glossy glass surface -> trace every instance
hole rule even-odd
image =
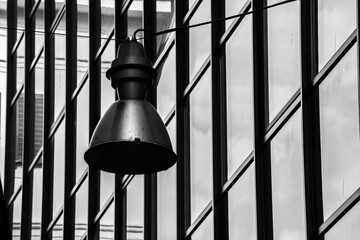
[[[211,122],[212,115],[211,102],[212,104],[211,95],[211,72],[208,70],[190,95],[190,176],[191,212],[191,221],[193,222],[203,210],[212,198],[212,120]]]
[[[240,178],[236,184],[230,189],[228,193],[229,225],[229,240],[256,240],[256,209],[255,186],[255,175],[254,162]]]
[[[44,52],[40,57],[36,65],[35,70],[35,112],[34,133],[34,158],[42,147],[43,135],[44,101]]]
[[[43,193],[42,195],[43,175],[43,170],[42,166],[43,162],[43,160],[41,157],[36,165],[33,171],[32,170],[33,184],[33,189],[32,210],[31,239],[34,240],[40,240],[40,232],[41,234],[40,228],[41,224],[42,204],[42,199]]]
[[[100,224],[99,229],[100,230],[99,237],[100,240],[110,239],[114,239],[114,209],[114,203],[112,203],[104,215],[100,220]]]
[[[176,201],[177,203],[176,194],[176,165],[165,171],[159,172],[157,175],[157,226],[158,240],[175,240],[177,235],[176,228]],[[173,147],[173,149],[175,145],[176,131],[175,127],[176,123],[174,118],[167,127]]]
[[[77,83],[78,83],[83,79],[84,75],[88,69],[89,65],[89,37],[88,39],[89,33],[89,20],[88,22],[89,15],[88,10],[89,12],[89,0],[82,0],[77,2],[77,15],[78,13],[77,20],[78,20],[77,25],[77,36],[78,34],[77,41]]]
[[[214,230],[213,213],[211,212],[206,218],[202,224],[199,227],[193,234],[191,239],[194,240],[210,240],[214,239],[214,233],[213,235]]]
[[[61,214],[61,216],[58,221],[57,221],[55,225],[50,231],[50,239],[54,240],[63,239],[63,222],[64,222],[63,218],[63,214]]]
[[[106,78],[106,71],[111,67],[111,63],[115,58],[115,45],[114,41],[111,41],[107,46],[101,57],[101,110],[101,115],[102,115],[106,112],[108,108],[115,100],[115,91],[111,86],[111,82],[110,80]]]
[[[156,16],[157,26],[156,28],[157,32],[173,28],[175,27],[175,1],[173,0],[157,0],[156,3]],[[175,35],[172,33],[160,35],[156,37],[157,43],[157,56],[159,55],[167,44],[169,39],[171,35]]]
[[[13,1],[17,1],[17,28],[20,29],[25,29],[25,0],[12,0]],[[17,38],[18,40],[23,31],[19,30],[21,31],[17,31]]]
[[[274,240],[291,239],[305,239],[306,234],[305,223],[305,207],[304,184],[304,174],[301,137],[301,114],[299,109],[292,118],[284,125],[280,131],[271,142],[271,164],[272,186],[272,192]]]
[[[24,90],[22,90],[12,110],[13,117],[16,119],[16,123],[15,146],[15,171],[14,190],[18,189],[18,187],[22,184],[23,166],[23,156],[24,134]]]
[[[338,0],[318,0],[318,32],[319,64],[319,69],[323,68],[323,67],[344,42],[356,28],[356,0],[336,1]]]
[[[325,240],[351,240],[360,239],[360,228],[358,227],[360,224],[360,203],[357,203],[343,218],[325,234]]]
[[[144,28],[143,27],[143,0],[133,0],[128,10],[128,36],[133,36],[133,33],[138,29]],[[141,39],[143,37],[143,33],[142,31],[138,33],[137,33],[136,37],[137,39]],[[143,41],[141,40],[139,41],[143,43]]]
[[[252,23],[250,18],[245,18],[233,35],[226,44],[226,66],[227,116],[227,135],[228,157],[228,179],[232,175],[253,149],[253,128],[253,74],[252,43]]]
[[[144,175],[135,175],[134,177],[127,187],[127,240],[134,239],[140,240],[144,238]]]
[[[344,57],[320,85],[320,121],[322,169],[323,198],[324,216],[326,220],[360,185],[360,163],[359,159],[360,153],[359,126],[358,96],[357,55],[357,50],[355,46]]]
[[[64,198],[64,193],[65,161],[65,124],[66,123],[62,122],[54,136],[52,140],[53,148],[54,169],[53,188],[53,216],[55,216],[63,204]]]
[[[211,34],[211,29],[210,25],[204,25],[204,26],[193,28],[189,30],[189,38],[190,36],[189,43],[189,54],[190,60],[189,64],[190,80],[194,77],[204,63],[207,58],[210,54],[211,50],[211,40],[210,42]],[[189,25],[205,22],[210,20],[211,10],[210,12],[211,0],[204,0],[199,7],[191,19]]]
[[[65,58],[66,50],[65,52],[66,46],[66,38],[64,35],[56,34],[54,36],[55,47],[54,52],[55,50],[55,59],[54,92],[54,119],[56,120],[61,111],[64,107],[65,103],[65,89],[66,77]],[[66,25],[65,14],[59,24],[55,32],[58,33],[65,34],[65,29]]]
[[[75,219],[75,240],[79,240],[83,238],[82,237],[87,231],[87,225],[88,205],[88,180],[86,179],[82,184],[82,185],[76,194],[76,198]]]
[[[44,33],[41,33],[45,31],[44,26],[44,1],[41,1],[37,9],[34,17],[35,17],[35,56],[39,51],[41,46],[43,45],[44,41]]]
[[[113,28],[115,20],[115,0],[100,0],[101,6],[101,37],[104,38],[108,37],[110,35],[111,31]],[[105,40],[102,40],[102,42],[105,42]]]
[[[24,69],[25,65],[24,61],[25,53],[25,41],[23,37],[21,41],[21,42],[16,51],[16,87],[18,91],[22,85],[24,81],[25,76]]]
[[[113,192],[114,192],[115,188],[115,174],[102,171],[100,173],[100,209],[101,209],[110,197]]]
[[[161,118],[164,120],[174,106],[176,101],[176,72],[175,49],[175,45],[169,53],[166,58],[163,64],[158,69],[158,76],[157,99],[157,110]]]
[[[225,13],[226,17],[235,15],[240,13],[240,11],[244,6],[247,1],[248,0],[225,0]],[[227,29],[234,20],[235,22],[237,18],[230,20],[228,20],[225,22]]]
[[[55,17],[58,13],[59,15],[59,12],[63,6],[65,2],[65,0],[56,0],[54,1],[55,3]],[[45,1],[47,0],[43,0]]]
[[[89,81],[87,81],[83,87],[76,100],[76,124],[75,122],[76,130],[76,181],[81,177],[85,170],[88,166],[85,161],[83,156],[85,151],[88,149],[89,137]]]
[[[12,226],[12,239],[15,240],[20,240],[21,223],[21,219],[22,201],[22,191],[20,191],[13,204],[12,209],[13,213]]]
[[[269,89],[269,121],[271,122],[273,119],[287,103],[300,86],[300,82],[301,76],[300,72],[301,68],[300,61],[300,15],[300,3],[298,1],[279,6],[268,10],[268,67]]]
[[[6,74],[7,68],[6,70],[7,58],[7,30],[0,28],[0,42],[1,46],[3,46],[0,50],[0,90],[2,99],[6,99]],[[5,149],[5,141],[0,141],[0,178],[2,183],[4,183],[5,160],[4,147]],[[0,1],[0,27],[7,27],[7,10],[6,1]],[[0,135],[1,139],[5,139],[5,121],[0,121]],[[6,109],[6,101],[2,100],[0,104],[0,109]],[[6,117],[6,111],[1,112],[2,119]]]

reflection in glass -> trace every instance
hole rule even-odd
[[[12,208],[13,212],[12,231],[12,239],[15,240],[20,240],[21,222],[21,218],[22,200],[22,191],[20,191],[13,204]]]
[[[132,36],[134,32],[138,29],[144,28],[143,27],[143,0],[133,0],[128,10],[128,35],[131,36]],[[143,36],[143,32],[142,31],[138,33],[137,33],[136,37],[140,40]],[[138,42],[143,42],[142,40]]]
[[[12,109],[14,116],[16,120],[15,147],[15,173],[14,190],[16,191],[17,188],[22,184],[23,166],[23,156],[24,134],[24,91],[23,89],[19,96],[17,101]]]
[[[115,90],[111,87],[111,83],[106,77],[106,71],[110,68],[111,64],[115,57],[115,42],[111,41],[107,46],[101,57],[101,110],[101,115],[103,115],[109,107],[115,100]]]
[[[332,0],[318,0],[318,27],[319,69],[321,69],[344,42],[356,28],[356,8],[357,10],[356,0],[348,0],[344,1]]]
[[[207,205],[212,198],[212,120],[212,112],[211,108],[212,104],[211,97],[211,72],[208,70],[190,95],[190,161],[191,211],[191,221],[193,222]]]
[[[169,53],[164,62],[158,69],[158,73],[157,102],[157,110],[162,119],[164,120],[172,108],[175,104],[176,100],[176,84],[175,80],[176,76],[175,77],[176,72],[175,53],[175,45]]]
[[[25,0],[7,0],[10,1],[17,1],[17,28],[20,29],[25,29]],[[17,31],[17,38],[18,40],[23,31]]]
[[[110,239],[114,239],[114,203],[111,203],[110,207],[108,208],[106,212],[100,220],[100,224],[99,231],[100,229],[99,239],[102,240]]]
[[[63,214],[61,214],[61,216],[57,222],[56,222],[55,226],[51,229],[49,234],[50,238],[50,239],[54,240],[63,239]]]
[[[299,8],[299,2],[294,2],[273,8],[268,11],[268,56],[269,68],[268,72],[269,76],[269,120],[270,122],[279,112],[293,95],[300,86],[300,51]]]
[[[7,64],[7,30],[0,28],[0,43],[2,47],[0,49],[0,77],[2,85],[0,83],[0,88],[4,89],[4,91],[1,90],[1,98],[6,100],[6,93],[5,88]],[[5,147],[5,140],[0,142],[0,178],[2,183],[4,183],[4,177],[5,151],[3,150]],[[0,15],[0,27],[7,27],[7,2],[0,1],[0,12],[4,13]],[[1,139],[5,139],[5,121],[0,121],[0,135]],[[0,104],[0,109],[6,109],[6,101],[2,100]],[[4,119],[6,118],[6,111],[3,113],[1,113],[1,118]]]
[[[357,203],[346,215],[342,217],[343,218],[325,234],[325,240],[351,240],[360,239],[360,228],[358,227],[360,224],[360,203]]]
[[[88,180],[86,179],[82,184],[82,185],[76,194],[76,198],[75,219],[75,240],[80,240],[84,234],[87,230],[87,224],[88,204]]]
[[[157,29],[156,27],[157,32],[158,32],[169,29],[175,27],[175,19],[174,4],[174,0],[157,0],[156,3],[156,13]],[[157,43],[157,56],[161,53],[165,46],[166,46],[167,42],[172,34],[168,33],[170,34],[166,34],[160,35],[156,37]]]
[[[211,41],[209,41],[211,34],[211,29],[210,25],[205,25],[200,27],[190,29],[189,32],[190,39],[189,46],[189,54],[190,60],[189,64],[190,80],[194,77],[204,63],[207,58],[210,54],[211,50]],[[191,19],[189,25],[191,25],[211,20],[210,19],[210,8],[211,0],[204,0],[201,4]]]
[[[55,16],[57,15],[63,6],[65,2],[65,0],[56,0],[54,1],[55,3]]]
[[[44,42],[44,33],[41,32],[44,32],[44,0],[39,4],[39,5],[36,11],[35,16],[35,55],[39,52],[40,48]]]
[[[89,60],[89,28],[88,24],[89,24],[88,20],[89,16],[88,17],[89,5],[89,0],[83,0],[77,2],[77,36],[78,34],[77,41],[77,83],[79,83],[82,79],[89,66],[88,64]]]
[[[129,184],[127,188],[127,239],[135,239],[139,240],[144,239],[144,175],[136,175]]]
[[[40,232],[41,234],[40,227],[41,223],[42,205],[42,190],[43,180],[42,182],[43,176],[42,159],[41,157],[32,172],[33,181],[32,208],[32,218],[31,239],[34,240],[40,240]]]
[[[100,0],[101,4],[101,37],[105,38],[109,36],[110,32],[113,27],[115,19],[114,20],[115,14],[115,0]],[[102,40],[103,42],[106,40]]]
[[[21,42],[17,49],[16,54],[16,86],[18,91],[22,85],[24,81],[25,76],[24,71],[25,64],[24,60],[25,56],[25,40],[26,39],[22,38]]]
[[[101,171],[100,174],[100,209],[101,209],[114,191],[115,189],[115,174],[106,172],[105,171]]]
[[[55,216],[60,208],[63,204],[64,199],[64,180],[65,174],[64,170],[65,164],[65,123],[63,122],[59,127],[55,135],[52,139],[53,154],[54,164],[54,168],[53,191],[53,216]]]
[[[89,137],[89,81],[87,81],[83,87],[76,100],[76,123],[75,121],[76,127],[76,181],[81,177],[87,167],[87,165],[83,157],[84,152],[88,149]]]
[[[300,111],[297,111],[293,117],[284,125],[280,131],[271,142],[271,164],[273,207],[273,216],[274,240],[291,239],[305,239],[305,225],[304,180],[301,141],[301,116]]]
[[[359,126],[358,99],[357,50],[354,46],[343,58],[320,85],[320,119],[322,171],[323,197],[324,217],[327,218],[360,186],[360,163],[359,159],[360,153]]]
[[[66,38],[64,35],[56,34],[58,35],[53,35],[55,44],[55,61],[54,92],[54,119],[56,119],[63,108],[65,104],[65,85],[66,73],[65,68]],[[58,33],[65,34],[65,23],[66,25],[65,14],[55,32]]]
[[[251,18],[245,18],[229,40],[226,46],[226,62],[227,78],[226,82],[227,100],[227,124],[228,158],[228,179],[232,175],[253,149],[253,82],[252,37],[252,25]]]
[[[34,133],[34,158],[42,147],[43,129],[43,124],[44,102],[44,52],[40,57],[36,65],[35,70],[35,112]]]
[[[256,239],[256,210],[255,187],[255,173],[254,164],[252,164],[229,191],[228,193],[229,209],[229,240],[245,240]]]
[[[199,227],[193,234],[191,238],[193,240],[210,240],[214,239],[214,228],[213,217],[213,213],[211,212],[206,218],[202,224]]]
[[[225,0],[225,15],[228,16],[232,16],[240,13],[240,11],[244,6],[247,1],[248,0]],[[228,20],[225,22],[226,24],[227,29],[234,20]]]
[[[176,166],[172,166],[171,168],[165,171],[159,172],[157,175],[157,226],[158,240],[175,240],[177,236],[176,227],[176,201]],[[175,145],[176,133],[176,123],[174,118],[167,127],[173,147],[173,149]]]

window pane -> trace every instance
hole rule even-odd
[[[40,231],[42,208],[42,189],[43,183],[42,179],[43,179],[42,158],[41,158],[36,165],[33,171],[32,170],[33,180],[33,184],[32,215],[32,220],[31,239],[34,240],[40,240],[40,235],[41,231]]]
[[[175,45],[166,58],[164,64],[162,64],[158,70],[158,76],[157,99],[157,110],[163,121],[169,113],[172,108],[175,104],[176,100],[176,76]]]
[[[58,221],[56,223],[54,227],[50,231],[49,236],[50,234],[50,239],[55,240],[63,239],[63,214],[62,214]]]
[[[54,1],[55,3],[55,16],[57,15],[63,6],[65,2],[65,0],[56,0]]]
[[[330,229],[328,233],[325,234],[325,239],[328,240],[349,240],[360,239],[360,228],[358,227],[360,224],[360,203],[357,203],[338,223]]]
[[[77,83],[79,83],[83,78],[88,68],[89,64],[89,28],[88,24],[89,24],[88,18],[89,4],[88,0],[77,1],[77,11],[78,17],[77,15],[78,20],[77,25],[77,35],[81,37],[77,37]]]
[[[273,207],[273,216],[274,240],[289,239],[305,239],[305,225],[304,180],[302,151],[301,134],[301,116],[300,111],[297,111],[275,137],[271,142],[271,164]]]
[[[157,32],[169,29],[175,27],[174,0],[157,0],[156,3],[156,14],[157,28]],[[170,34],[165,34],[157,36],[157,55],[159,55],[162,51],[167,43],[167,42],[172,34],[168,33]]]
[[[256,210],[255,187],[255,175],[254,164],[252,164],[240,178],[236,184],[231,188],[228,194],[229,208],[229,240],[256,240]]]
[[[15,184],[14,190],[15,190],[22,184],[23,164],[23,156],[24,134],[24,91],[22,91],[15,105],[12,109],[14,116],[16,120],[15,147],[15,180],[14,184]]]
[[[269,118],[270,123],[272,120],[279,112],[298,89],[300,85],[301,70],[300,59],[300,49],[299,10],[299,2],[295,2],[273,8],[268,11],[268,38],[269,86]],[[273,4],[271,0],[269,4]]]
[[[6,109],[6,82],[7,60],[7,29],[0,28],[0,42],[1,46],[3,46],[0,50],[0,84],[1,98],[0,109]],[[5,155],[5,151],[3,150],[5,147],[5,142],[4,140],[0,142],[0,178],[2,183],[4,183],[4,177]],[[7,26],[7,12],[6,10],[7,6],[7,2],[0,2],[0,12],[3,14],[0,14],[0,27],[8,27]],[[0,123],[0,135],[1,139],[5,139],[5,121],[3,120]],[[6,111],[1,112],[1,119],[7,119],[6,118]]]
[[[140,240],[144,238],[144,175],[136,175],[129,184],[127,188],[127,240],[134,239]]]
[[[107,110],[111,104],[115,102],[115,90],[111,87],[111,83],[109,79],[106,78],[106,72],[111,66],[111,62],[114,60],[115,56],[115,45],[114,41],[111,41],[106,48],[101,57],[101,115],[103,115]]]
[[[20,29],[25,29],[25,0],[17,0],[17,28]],[[17,38],[18,40],[23,31],[17,31]],[[6,0],[9,1],[15,1],[13,0]]]
[[[46,0],[43,0],[38,7],[35,14],[35,31],[36,29],[35,36],[35,54],[37,54],[39,52],[40,48],[44,42],[44,33],[41,33],[45,31],[44,26],[44,1]]]
[[[189,30],[190,42],[189,54],[190,58],[189,66],[190,76],[190,80],[194,77],[207,58],[210,54],[211,50],[211,40],[210,42],[211,34],[211,29],[210,25],[204,25],[204,26],[193,28]],[[205,22],[210,20],[210,8],[211,0],[204,0],[199,7],[190,21],[189,25]]]
[[[318,0],[318,30],[319,64],[319,69],[321,69],[344,42],[356,28],[356,0],[336,1],[338,0]]]
[[[76,181],[81,177],[88,165],[87,165],[83,158],[84,152],[88,149],[89,137],[89,81],[87,81],[83,87],[77,98],[76,103],[76,142]]]
[[[25,47],[25,40],[24,37],[21,41],[21,42],[17,49],[16,54],[16,79],[17,77],[16,81],[17,83],[16,85],[18,91],[22,85],[24,81],[25,74],[24,73],[24,67]]]
[[[65,85],[66,73],[65,68],[66,38],[64,35],[54,34],[55,50],[55,63],[54,94],[54,119],[56,120],[59,114],[63,108],[65,104]],[[55,32],[58,33],[65,34],[65,23],[66,25],[65,14]]]
[[[138,29],[144,28],[143,27],[143,0],[133,0],[128,10],[128,34],[129,36],[133,36],[133,33]],[[138,40],[139,39],[143,37],[143,33],[142,31],[138,33],[137,34],[136,36]],[[142,40],[139,42],[143,42]]]
[[[22,191],[20,191],[14,202],[12,207],[13,213],[12,230],[12,234],[13,240],[20,240],[21,223],[21,219],[22,201]]]
[[[101,2],[101,37],[105,38],[108,37],[114,24],[115,20],[115,9],[115,4],[114,0],[100,0]],[[103,43],[106,40],[102,40]]]
[[[175,240],[177,236],[176,227],[176,209],[177,205],[176,192],[176,165],[167,170],[157,173],[157,215],[158,221],[157,226],[158,240]],[[167,128],[173,146],[175,146],[176,130],[176,123],[174,118]]]
[[[208,70],[190,95],[190,180],[191,192],[190,190],[191,198],[191,221],[193,222],[203,210],[212,198],[212,132],[211,87],[211,75]]]
[[[105,171],[101,171],[100,174],[100,209],[101,209],[110,197],[113,192],[114,192],[115,188],[115,174],[106,172]]]
[[[112,203],[100,221],[100,229],[99,239],[102,240],[110,239],[114,239],[114,203]]]
[[[64,180],[65,174],[64,170],[65,164],[65,123],[63,122],[59,127],[52,140],[53,146],[54,171],[53,188],[53,216],[55,216],[63,204],[64,198]]]
[[[228,168],[228,179],[232,175],[253,149],[253,71],[252,48],[252,25],[251,18],[245,18],[229,40],[226,45],[226,64],[227,78],[226,82],[227,98],[227,122]]]
[[[213,217],[213,213],[211,212],[206,218],[204,221],[194,233],[191,238],[193,240],[210,240],[214,239],[214,228]]]
[[[359,160],[360,152],[358,103],[357,48],[353,47],[335,68],[331,72],[320,86],[320,97],[321,145],[323,196],[324,217],[327,218],[360,186],[360,164]]]
[[[34,130],[35,128],[34,143],[34,158],[42,146],[43,130],[44,98],[44,54],[42,54],[39,59],[36,65],[35,70],[35,123]]]
[[[76,199],[75,220],[75,238],[76,240],[80,240],[87,230],[87,224],[88,204],[88,180],[86,179],[82,184],[82,185],[76,194]]]
[[[247,1],[248,0],[225,0],[225,13],[228,18],[228,16],[232,16],[234,15],[239,14],[240,10],[242,9]],[[225,22],[227,29],[234,20],[235,22],[237,18],[230,20],[228,20]],[[246,20],[246,17],[245,18]]]

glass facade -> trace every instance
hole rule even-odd
[[[107,239],[178,240],[239,240],[336,239],[353,240],[359,238],[360,164],[359,77],[358,2],[354,0],[339,1],[333,0],[296,1],[264,10],[247,13],[282,1],[276,0],[63,0],[0,0],[0,44],[7,47],[0,48],[0,99],[1,103],[0,172],[3,191],[0,196],[0,207],[7,210],[8,227],[0,222],[1,233],[9,233],[10,239],[54,239],[103,240]],[[166,126],[179,161],[167,171],[149,175],[118,175],[99,171],[88,166],[82,158],[96,124],[117,96],[105,74],[115,56],[120,42],[141,28],[154,32],[218,19],[239,13],[247,14],[230,20],[156,36],[142,32],[137,35],[158,74],[155,81],[158,90],[152,90],[147,100],[154,104]]]

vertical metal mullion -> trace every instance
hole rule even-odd
[[[89,3],[89,30],[90,34],[89,55],[89,104],[89,136],[91,136],[101,115],[101,99],[100,101],[101,93],[101,86],[100,82],[101,78],[101,73],[100,69],[101,65],[101,61],[95,61],[97,51],[100,47],[101,25],[101,7],[100,0],[91,0]],[[95,240],[99,238],[99,228],[97,223],[94,223],[95,217],[99,210],[100,200],[100,171],[92,167],[89,167],[88,182],[89,186],[88,205],[88,234],[87,239],[91,240]]]
[[[322,190],[321,171],[320,127],[319,104],[319,88],[312,89],[312,81],[318,71],[318,59],[317,36],[317,1],[301,1],[301,37],[302,71],[302,86],[301,84],[302,98],[303,138],[305,190],[306,212],[307,239],[315,239],[315,235],[318,228],[323,221]]]
[[[126,232],[127,228],[126,219],[127,214],[126,210],[127,206],[126,197],[126,189],[122,189],[122,186],[124,175],[120,174],[115,174],[115,195],[114,199],[115,209],[115,215],[114,213],[115,219],[114,221],[115,225],[115,240],[126,240]],[[115,44],[116,51],[121,43],[120,39],[126,39],[127,35],[127,14],[121,14],[123,5],[126,0],[119,0],[115,2],[115,33],[114,33],[116,41]]]
[[[5,240],[11,240],[11,236],[9,223],[7,206],[3,193],[3,189],[1,179],[0,180],[0,213],[1,211],[0,220],[0,230],[4,239]]]
[[[63,233],[64,239],[74,239],[75,213],[75,205],[76,197],[71,195],[71,190],[75,183],[76,165],[76,128],[75,124],[76,118],[76,101],[72,102],[72,93],[76,87],[77,71],[77,36],[76,38],[77,30],[77,1],[70,0],[66,0],[66,10],[65,14],[66,20],[66,64],[66,77],[65,110],[65,173],[64,198],[64,224]]]
[[[53,191],[53,169],[52,146],[51,139],[49,139],[49,135],[54,116],[53,117],[54,93],[54,39],[49,32],[50,31],[55,12],[54,0],[45,0],[44,12],[45,30],[44,57],[44,111],[43,120],[44,124],[43,135],[43,185],[42,206],[41,229],[41,240],[47,239],[47,228],[52,219]]]
[[[227,179],[227,134],[226,107],[226,76],[225,53],[225,49],[223,46],[219,47],[220,40],[225,31],[225,22],[211,24],[211,41],[212,45],[211,56],[212,86],[212,123],[213,161],[213,206],[214,228],[214,240],[226,240],[229,238],[228,231],[228,201],[227,194],[221,195],[222,187]],[[212,0],[211,9],[211,19],[219,19],[225,17],[225,1]]]
[[[259,240],[273,240],[272,208],[271,187],[271,173],[270,150],[270,145],[263,146],[264,142],[265,128],[269,121],[268,112],[268,68],[267,43],[268,39],[267,34],[267,11],[265,10],[253,14],[253,50],[254,72],[254,120],[255,152],[254,157],[255,161],[256,183],[256,197],[257,219],[257,234]],[[255,10],[266,6],[266,0],[253,0],[253,9]]]
[[[184,100],[183,97],[183,93],[189,82],[189,30],[183,29],[176,32],[175,40],[176,42],[176,116],[176,133],[177,153],[179,161],[177,163],[177,223],[177,239],[183,240],[187,229],[190,225],[190,147],[189,111],[189,102],[188,98]],[[179,27],[183,25],[183,19],[187,12],[188,8],[188,1],[175,1],[176,27]]]
[[[144,177],[144,240],[157,240],[157,176],[154,172],[154,174],[145,174]],[[156,32],[156,0],[150,1],[143,1],[144,6],[143,17],[143,28],[152,32]],[[149,58],[154,64],[156,57],[156,37],[146,31],[145,30],[144,37],[144,46],[147,58]],[[147,99],[156,109],[157,106],[157,87],[155,82],[150,90],[148,90]]]
[[[25,1],[25,12],[24,16],[25,20],[25,29],[30,31],[25,31],[25,44],[24,67],[24,119],[23,154],[23,170],[22,177],[23,177],[22,192],[21,224],[20,239],[31,239],[31,224],[32,202],[32,179],[33,173],[28,174],[28,168],[34,157],[34,132],[35,110],[35,95],[34,71],[30,72],[30,68],[31,62],[34,56],[34,47],[35,43],[34,38],[34,32],[30,32],[34,29],[34,20],[30,20],[30,14],[34,1],[34,0]]]

